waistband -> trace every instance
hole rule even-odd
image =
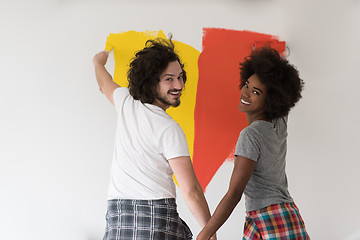
[[[287,210],[292,209],[296,211],[299,211],[298,208],[294,202],[291,202],[287,203],[282,203],[274,204],[264,208],[258,210],[248,211],[247,214],[248,217],[252,215],[255,215],[267,212],[272,212],[282,210],[282,209]]]
[[[175,198],[166,198],[162,199],[151,199],[147,200],[143,199],[112,199],[108,200],[108,204],[117,204],[136,205],[176,205],[176,201]]]

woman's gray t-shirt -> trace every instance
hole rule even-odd
[[[287,177],[285,172],[287,144],[287,124],[285,118],[280,118],[269,122],[261,120],[256,120],[247,127],[242,130],[238,139],[235,152],[235,156],[242,156],[248,158],[257,162],[252,175],[247,184],[244,191],[245,197],[245,202],[246,210],[249,211],[257,210],[271,205],[286,202],[294,202],[288,191]]]

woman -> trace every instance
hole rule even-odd
[[[289,193],[285,169],[286,161],[287,117],[290,110],[301,97],[303,82],[299,77],[298,71],[286,60],[280,57],[276,50],[266,47],[255,51],[240,65],[241,75],[241,96],[239,110],[245,113],[249,126],[241,131],[236,147],[235,156],[235,163],[228,190],[216,209],[212,217],[197,237],[198,240],[209,239],[222,225],[226,221],[244,193],[247,215],[245,223],[243,239],[309,239],[302,219],[298,209]]]

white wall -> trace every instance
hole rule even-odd
[[[89,240],[102,239],[105,221],[106,197],[115,125],[115,113],[111,106],[98,90],[91,61],[94,54],[103,48],[108,34],[131,30],[162,30],[174,33],[174,38],[201,50],[202,27],[219,27],[240,30],[248,30],[275,35],[286,41],[291,50],[290,61],[297,65],[306,84],[302,99],[290,116],[288,160],[287,170],[291,193],[300,209],[312,239],[359,239],[359,170],[360,166],[359,139],[359,80],[360,0],[324,1],[297,0],[293,1],[268,0],[176,1],[110,1],[22,0],[8,1],[0,0],[0,129],[0,239],[20,239]],[[226,190],[232,169],[232,162],[226,162],[210,183],[206,193],[212,212]],[[219,239],[241,239],[245,214],[242,200],[231,217],[218,233]],[[195,235],[200,230],[185,206],[180,193],[178,203],[181,216],[189,223]]]

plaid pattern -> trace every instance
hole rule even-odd
[[[282,203],[280,204],[276,204],[259,210],[253,211],[248,212],[245,223],[244,230],[244,234],[243,239],[247,240],[249,239],[253,240],[262,239],[266,240],[283,239],[310,239],[305,229],[305,225],[301,217],[298,209],[295,203]]]
[[[171,198],[172,199],[149,200],[114,199],[108,201],[108,208],[106,216],[106,231],[103,240],[161,240],[185,240],[192,239],[192,234],[189,228],[183,220],[179,217],[175,200]]]

